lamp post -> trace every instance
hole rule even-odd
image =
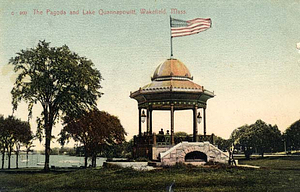
[[[146,119],[147,116],[146,115],[144,110],[143,110],[141,115],[141,119],[142,123],[144,123]]]
[[[143,136],[142,135],[142,123],[144,123],[146,118],[146,115],[144,110],[141,109],[143,108],[139,108],[139,121],[138,119],[139,125],[139,137]]]
[[[202,116],[201,116],[200,112],[198,112],[197,119],[198,124],[200,124],[202,120]]]

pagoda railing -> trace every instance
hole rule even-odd
[[[147,145],[160,146],[171,145],[171,135],[167,134],[154,134],[150,135],[145,133],[145,134],[138,136],[134,136],[134,145]],[[175,145],[181,142],[185,141],[190,142],[194,142],[193,140],[193,136],[191,135],[187,135],[189,136],[174,136]],[[214,144],[214,136],[213,134],[211,135],[197,135],[198,141],[198,142],[202,142],[207,141],[213,144]]]

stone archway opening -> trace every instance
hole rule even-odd
[[[205,153],[198,151],[192,151],[194,152],[187,153],[185,157],[185,162],[207,162],[207,155]]]

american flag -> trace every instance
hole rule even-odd
[[[196,34],[200,32],[204,31],[210,28],[212,23],[210,18],[196,18],[191,20],[187,20],[187,21],[171,18],[170,22],[171,28],[171,37],[179,37],[191,35]]]

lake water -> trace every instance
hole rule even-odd
[[[84,166],[84,157],[71,156],[65,155],[51,155],[50,158],[50,166],[61,167],[77,167]],[[45,156],[40,154],[29,154],[28,159],[28,167],[39,167],[43,168],[45,160]],[[26,167],[27,165],[26,154],[23,154],[19,155],[19,168]],[[15,168],[16,166],[16,156],[12,154],[11,159],[11,168]],[[102,163],[106,161],[106,158],[98,157],[97,160],[97,166],[101,166],[104,164]],[[7,168],[8,164],[8,157],[9,156],[5,155],[5,166],[3,167]],[[2,155],[0,155],[0,169],[2,165]],[[88,165],[91,164],[91,161],[88,161]]]

